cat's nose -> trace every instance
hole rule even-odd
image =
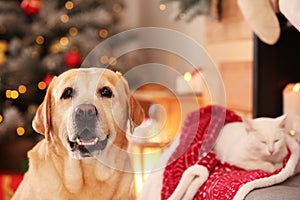
[[[274,150],[269,150],[270,155],[272,155],[274,152]]]

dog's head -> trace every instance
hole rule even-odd
[[[44,134],[47,142],[51,145],[63,145],[73,158],[80,159],[84,157],[98,156],[103,151],[109,148],[111,144],[123,149],[127,147],[127,141],[125,132],[127,127],[128,121],[130,122],[130,130],[142,123],[144,116],[143,111],[139,104],[130,94],[127,82],[120,73],[116,73],[108,69],[94,68],[86,69],[73,69],[68,71],[53,79],[47,90],[44,100],[37,111],[33,121],[33,128],[39,133]]]

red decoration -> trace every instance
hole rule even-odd
[[[54,76],[50,74],[46,75],[43,79],[43,82],[45,82],[47,86],[48,87],[52,80]]]
[[[82,59],[80,54],[76,51],[71,51],[67,53],[64,58],[64,62],[67,67],[71,68],[75,68],[80,66],[81,62]]]
[[[16,190],[21,182],[23,178],[23,175],[21,174],[0,174],[0,199],[9,199],[13,196],[12,195]]]
[[[25,13],[29,16],[32,16],[38,14],[40,10],[41,4],[41,0],[23,0],[21,4],[21,7]]]

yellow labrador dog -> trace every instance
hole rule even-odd
[[[130,156],[127,151],[128,142],[125,132],[129,123],[131,130],[143,122],[144,115],[143,110],[133,97],[129,97],[129,89],[127,83],[120,73],[106,69],[96,68],[86,68],[84,69],[72,69],[54,78],[49,86],[44,100],[38,109],[33,121],[33,128],[38,132],[45,135],[45,139],[40,142],[28,153],[29,159],[29,169],[12,199],[32,200],[37,199],[71,200],[76,199],[84,200],[93,199],[109,200],[114,199],[131,199],[133,192],[133,179]]]

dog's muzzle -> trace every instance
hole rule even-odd
[[[107,144],[108,138],[108,134],[104,140],[100,140],[100,133],[98,133],[97,125],[98,121],[98,110],[94,105],[90,104],[80,104],[75,108],[73,116],[73,120],[75,133],[73,138],[69,138],[69,142],[70,148],[72,152],[78,151],[81,157],[91,157],[93,152],[97,151],[104,150]]]

